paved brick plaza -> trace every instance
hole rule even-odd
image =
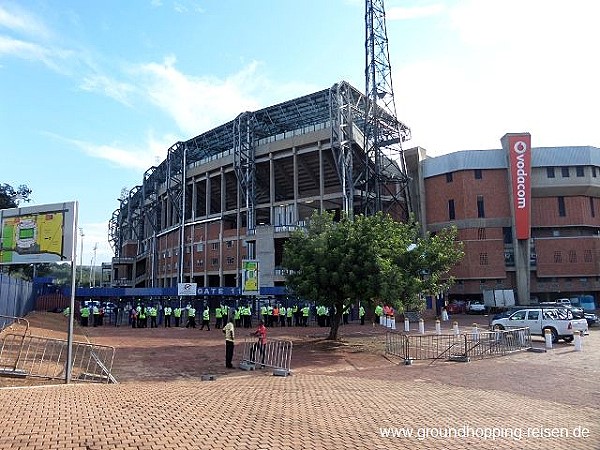
[[[220,331],[110,328],[85,329],[91,341],[117,346],[114,374],[121,383],[114,385],[80,384],[0,389],[0,449],[258,449],[330,449],[345,448],[368,449],[401,448],[420,449],[600,449],[600,330],[596,327],[584,341],[584,352],[574,352],[572,345],[562,344],[545,354],[527,353],[468,363],[416,363],[408,367],[385,357],[377,349],[385,330],[368,326],[351,325],[341,330],[346,344],[332,348],[318,340],[327,333],[324,329],[269,329],[269,336],[294,339],[293,376],[276,378],[266,371],[243,372],[222,370],[224,347]],[[217,381],[199,381],[202,373],[217,373]],[[466,325],[475,320],[468,316],[460,319]],[[382,437],[395,431],[400,437]],[[123,356],[134,353],[128,364]],[[503,434],[493,439],[485,433]],[[578,437],[583,429],[589,437]],[[247,330],[238,330],[241,339]],[[549,437],[553,432],[564,437]]]

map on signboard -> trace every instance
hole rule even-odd
[[[21,264],[44,262],[55,262],[68,260],[70,256],[68,251],[72,245],[72,240],[69,236],[65,237],[65,225],[73,214],[68,208],[51,210],[40,207],[6,210],[0,211],[0,264]]]

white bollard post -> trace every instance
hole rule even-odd
[[[472,326],[472,336],[475,341],[477,341],[479,337],[479,331],[477,323],[473,323]]]
[[[442,321],[448,321],[449,319],[449,317],[446,309],[444,307],[442,310],[441,317]]]
[[[383,326],[384,324],[384,320],[386,318],[382,315],[380,316],[379,317],[379,324]]]
[[[455,335],[458,336],[460,333],[458,323],[459,322],[455,321],[453,323],[453,330]]]
[[[391,322],[391,317],[387,316],[386,317],[386,326],[387,328],[391,328],[392,325],[391,324],[392,320]]]
[[[582,345],[581,332],[577,330],[575,331],[574,332],[574,339],[575,351],[582,351]]]
[[[546,329],[544,333],[545,341],[545,348],[548,349],[552,349],[552,335],[551,330],[547,329]]]
[[[421,334],[425,334],[424,321],[422,318],[420,319],[419,320],[419,333]]]
[[[405,332],[409,332],[410,330],[410,322],[408,318],[405,318],[404,321],[404,330]]]
[[[392,330],[396,330],[396,324],[395,317],[392,317],[391,322],[391,328]]]
[[[436,320],[435,325],[436,334],[441,335],[441,325],[440,320]]]

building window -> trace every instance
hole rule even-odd
[[[547,167],[547,177],[550,178],[555,178],[555,168],[553,167]]]
[[[555,251],[554,254],[554,262],[557,263],[562,263],[562,252],[560,251]]]
[[[198,244],[197,242],[196,249],[198,252],[202,252],[204,249],[204,244],[203,242],[199,242]]]
[[[477,217],[480,218],[484,218],[485,216],[484,205],[484,201],[483,196],[479,195],[477,197]]]
[[[204,264],[204,260],[202,259],[197,259],[196,262],[198,266],[202,267]]]
[[[570,175],[569,167],[561,167],[561,174],[563,178],[568,178]]]
[[[566,212],[565,201],[564,197],[560,196],[562,197],[558,197],[558,212],[560,217],[566,217]]]
[[[232,248],[233,246],[233,241],[231,240],[227,241],[226,244],[227,248]]]
[[[579,177],[584,177],[584,167],[582,166],[576,166],[576,176]]]
[[[577,255],[575,250],[570,250],[569,253],[569,263],[577,263]]]
[[[480,169],[474,169],[474,178],[477,179],[482,179],[482,170]]]
[[[594,199],[593,197],[589,197],[590,206],[591,216],[594,217],[595,217],[595,206]]]
[[[448,200],[448,212],[449,220],[455,220],[455,208],[454,201],[455,200],[452,199]]]
[[[597,177],[597,170],[596,166],[592,166],[592,175],[593,177]]]
[[[217,266],[219,263],[219,259],[217,258],[213,258],[211,259],[211,263],[213,266]]]
[[[227,257],[227,265],[233,265],[235,262],[235,258],[231,257]]]
[[[478,228],[478,240],[486,240],[486,229],[484,228]]]
[[[488,253],[480,253],[480,265],[487,265],[489,264],[488,257]]]
[[[453,182],[453,173],[451,172],[447,173],[446,174],[446,182],[448,183]]]
[[[589,263],[593,262],[592,257],[592,250],[590,249],[585,249],[584,252],[584,262]]]
[[[503,227],[503,243],[506,244],[512,244],[512,227]]]
[[[211,245],[212,250],[215,251],[219,249],[219,243],[217,242],[213,242]]]

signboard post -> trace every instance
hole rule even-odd
[[[0,265],[27,264],[71,262],[71,294],[67,346],[67,358],[65,372],[65,383],[71,382],[74,315],[75,308],[76,238],[78,207],[77,201],[53,204],[0,210]]]

